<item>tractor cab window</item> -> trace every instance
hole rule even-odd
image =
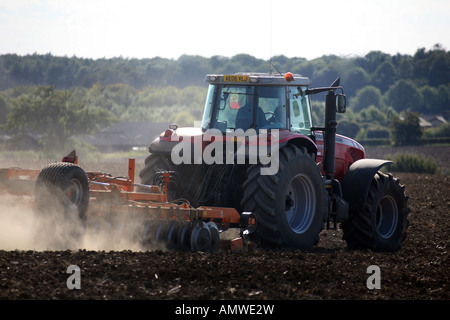
[[[250,128],[258,129],[280,129],[287,128],[286,119],[286,89],[282,86],[253,86],[231,85],[218,85],[217,87],[210,86],[206,103],[205,112],[202,125],[203,129],[214,128],[224,132],[237,129],[242,129],[245,131]]]
[[[213,128],[218,129],[223,132],[229,130],[242,129],[245,131],[250,128],[258,129],[280,129],[287,128],[286,117],[286,90],[284,86],[254,86],[232,85],[219,85],[216,87],[212,85],[209,89],[202,126],[204,129]]]
[[[220,85],[217,89],[215,102],[211,117],[211,128],[216,128],[223,132],[240,128],[246,130],[253,125],[254,94],[254,86],[224,85]]]
[[[260,110],[261,115],[257,113],[256,122],[256,129],[283,129],[287,128],[286,117],[286,90],[284,86],[259,86],[257,89],[257,100],[258,106]]]
[[[309,103],[309,98],[305,93],[306,87],[289,87],[289,104],[290,126],[290,131],[301,133],[307,135],[312,134],[310,129],[312,125],[311,118]]]

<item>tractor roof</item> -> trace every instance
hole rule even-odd
[[[292,73],[293,79],[289,81],[285,79],[285,75],[280,74],[260,73],[236,73],[228,75],[216,74],[210,74],[205,76],[205,82],[212,84],[226,84],[249,85],[280,85],[287,86],[285,85],[297,86],[301,85],[304,86],[309,86],[310,84],[309,78],[300,76],[302,75]]]

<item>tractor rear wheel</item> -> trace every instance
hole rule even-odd
[[[149,185],[159,185],[162,181],[162,175],[158,175],[158,171],[175,171],[176,166],[171,162],[170,155],[158,154],[150,154],[145,160],[145,167],[140,171],[139,175],[142,184]],[[179,178],[172,176],[171,181],[168,186],[168,200],[171,201],[181,197],[179,187],[180,187]],[[146,192],[147,188],[141,191]]]
[[[301,249],[309,249],[319,241],[319,234],[323,228],[325,207],[325,191],[320,171],[314,160],[314,154],[308,153],[305,147],[299,148],[293,145],[289,145],[279,150],[279,171],[274,175],[260,175],[261,166],[257,164],[248,167],[248,178],[244,185],[244,196],[241,203],[245,211],[252,211],[256,216],[257,224],[256,231],[251,235],[255,235],[263,246],[274,247],[283,247]]]
[[[154,178],[157,171],[161,170],[170,171],[174,169],[174,165],[170,159],[169,156],[161,154],[150,154],[145,160],[145,167],[140,171],[139,176],[141,180],[142,184],[150,185],[154,184]]]
[[[378,172],[375,175],[371,183],[364,208],[358,211],[351,211],[349,219],[341,226],[344,232],[343,239],[347,242],[347,246],[352,249],[369,249],[377,251],[395,251],[400,249],[403,241],[406,237],[406,230],[409,226],[408,215],[410,210],[407,206],[408,197],[405,196],[404,187],[400,184],[398,179],[389,174]]]

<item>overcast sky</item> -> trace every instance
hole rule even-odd
[[[418,48],[431,49],[437,42],[450,51],[450,0],[320,0],[316,1],[290,0],[145,0],[0,0],[0,54],[15,53],[20,55],[49,53],[59,56],[73,56],[91,58],[108,58],[121,56],[125,58],[150,58],[158,56],[175,59],[184,54],[208,57],[219,55],[229,57],[242,52],[263,59],[282,54],[288,57],[303,57],[309,60],[329,54],[335,54],[345,56],[364,55],[373,50],[378,50],[391,54],[414,54]]]

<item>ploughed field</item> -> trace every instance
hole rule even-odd
[[[214,254],[177,252],[157,250],[147,251],[135,251],[124,248],[110,250],[108,246],[90,247],[83,249],[64,249],[60,251],[34,250],[32,243],[22,244],[24,236],[12,235],[8,238],[0,235],[0,299],[252,299],[280,299],[284,300],[305,299],[450,299],[449,223],[450,219],[450,175],[440,175],[395,173],[406,187],[411,212],[409,216],[410,226],[402,249],[394,253],[381,253],[369,251],[351,251],[346,249],[341,230],[323,230],[319,243],[311,251],[268,251],[251,244],[242,252],[234,253],[223,251]],[[435,158],[442,167],[447,165],[450,147],[420,147],[419,152]],[[79,266],[81,289],[68,289],[67,280],[74,273],[66,271],[70,265]],[[126,167],[115,163],[105,163],[102,168],[84,168],[88,170],[117,170],[123,173]],[[368,157],[382,158],[385,152],[396,153],[384,148],[367,149]],[[374,284],[371,266],[379,266],[379,288],[369,289],[367,284]],[[2,218],[2,232],[9,220]],[[10,233],[14,232],[12,227],[6,226]]]

